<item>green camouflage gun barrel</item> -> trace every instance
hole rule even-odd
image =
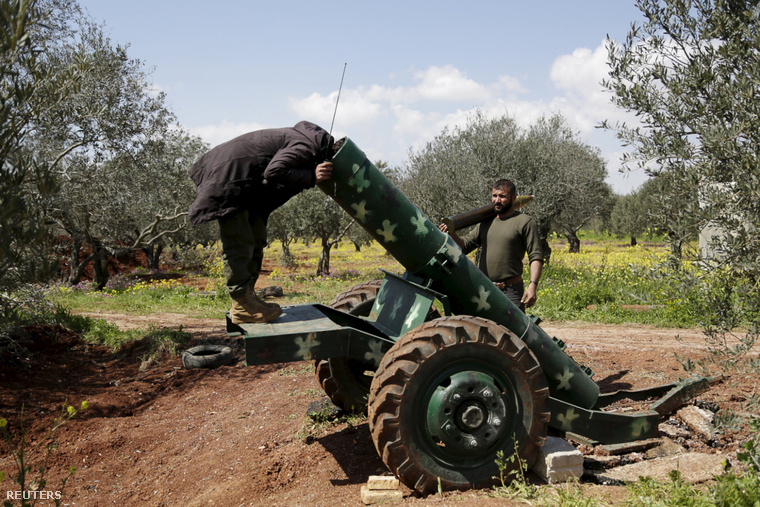
[[[458,245],[446,234],[442,232],[394,185],[368,160],[366,155],[347,137],[333,158],[333,173],[331,179],[319,184],[320,188],[332,198],[396,259],[410,273],[432,281],[432,288],[448,296],[452,311],[456,314],[472,315],[490,319],[507,328],[525,342],[538,359],[548,382],[552,396],[589,409],[597,402],[599,387],[532,319],[519,310],[462,252]]]

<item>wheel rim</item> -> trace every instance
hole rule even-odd
[[[494,371],[485,364],[476,365],[469,361],[453,364],[430,382],[419,408],[421,420],[426,420],[427,424],[418,426],[422,430],[421,441],[426,444],[428,452],[446,465],[460,467],[474,467],[493,460],[494,450],[504,448],[506,441],[513,438],[515,427],[522,418],[522,411],[510,380],[498,371]]]

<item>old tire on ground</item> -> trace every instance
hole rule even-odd
[[[214,368],[228,364],[235,358],[231,348],[223,345],[215,344],[206,344],[190,348],[182,353],[182,361],[183,365],[186,369],[201,368]]]
[[[537,360],[524,343],[508,330],[489,320],[467,316],[454,316],[427,322],[403,336],[386,354],[373,379],[369,407],[369,424],[374,443],[385,464],[409,487],[424,495],[437,491],[439,484],[445,490],[489,487],[500,472],[495,460],[500,450],[507,458],[516,452],[528,466],[532,465],[544,441],[550,416],[547,406],[549,392],[545,377]],[[513,460],[507,470],[516,469],[519,460]]]
[[[354,413],[366,413],[368,396],[375,366],[356,360],[348,358],[331,358],[315,362],[315,372],[320,384],[333,403],[344,410]],[[358,285],[338,295],[328,306],[351,314],[365,317],[369,315],[383,280],[372,280]]]

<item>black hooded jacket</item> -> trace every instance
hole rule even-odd
[[[189,212],[191,222],[196,225],[247,209],[267,215],[304,189],[313,187],[316,181],[315,167],[324,161],[333,140],[327,131],[312,123],[303,121],[290,128],[265,129],[244,134],[214,148],[205,154],[187,170],[197,189],[197,197],[190,207]]]

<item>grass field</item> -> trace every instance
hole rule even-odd
[[[569,254],[564,240],[552,239],[552,261],[545,267],[538,293],[538,303],[529,311],[545,320],[581,320],[605,323],[637,323],[671,327],[691,327],[698,324],[682,288],[671,287],[660,279],[648,275],[656,272],[655,266],[667,256],[667,249],[662,242],[645,242],[635,247],[627,246],[627,241],[582,234],[581,254]],[[146,279],[145,273],[138,279],[128,274],[113,278],[105,291],[93,291],[87,282],[74,287],[57,286],[50,292],[56,302],[73,311],[90,311],[152,313],[165,312],[183,313],[191,317],[221,317],[230,303],[223,286],[221,261],[215,253],[207,258],[203,272],[189,273],[178,271],[157,274],[155,279]],[[277,301],[284,305],[312,302],[328,303],[338,294],[357,284],[382,277],[381,269],[402,275],[404,268],[375,242],[357,251],[351,243],[346,242],[333,249],[331,257],[331,275],[319,277],[315,275],[320,250],[318,244],[290,246],[296,264],[288,268],[280,264],[281,248],[276,242],[265,251],[265,267],[271,270],[263,285],[280,285],[286,294]]]

